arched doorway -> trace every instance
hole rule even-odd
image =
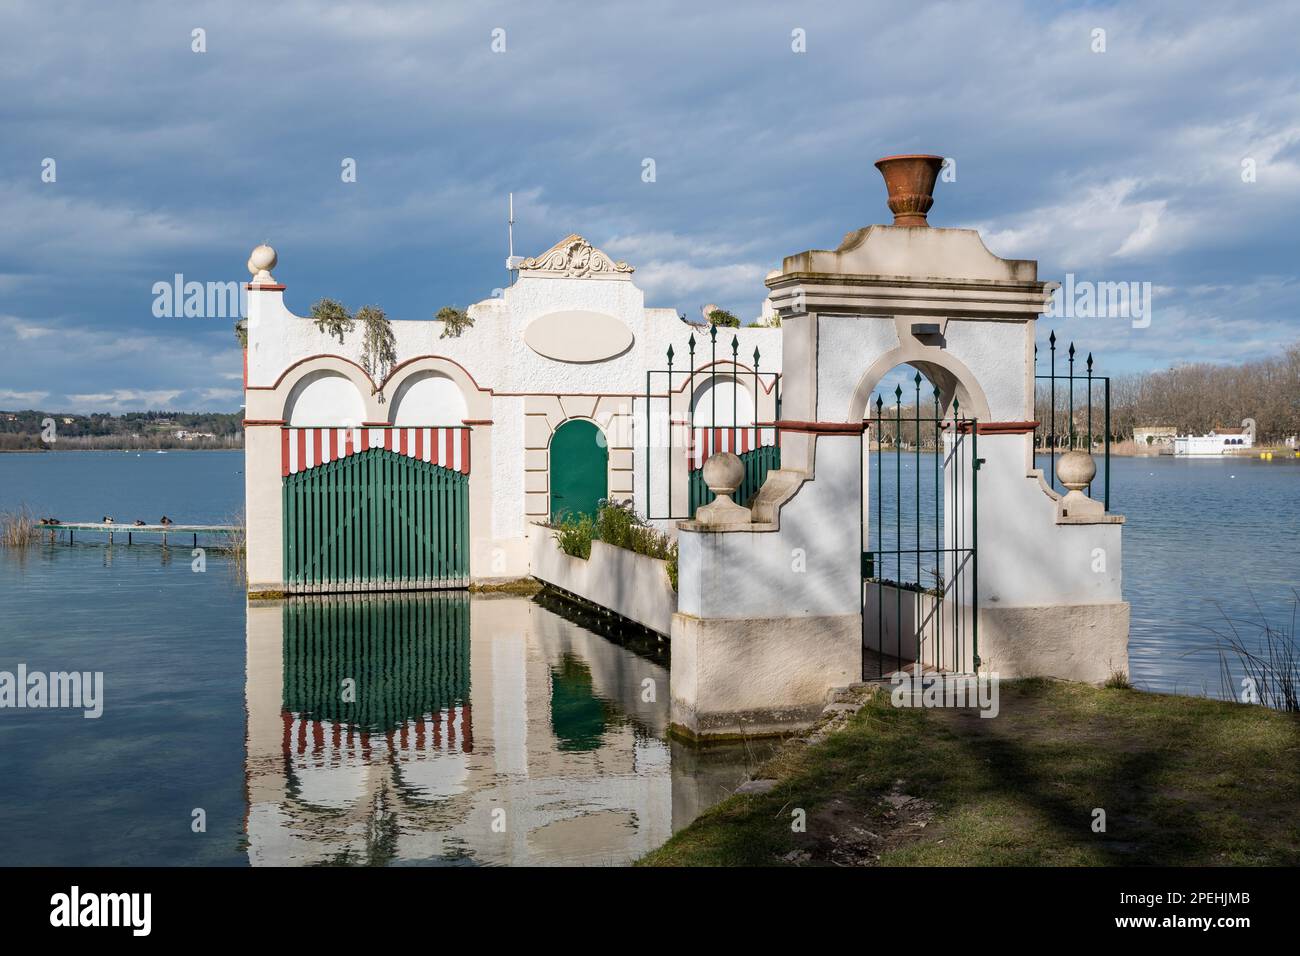
[[[575,419],[562,423],[551,437],[549,461],[550,513],[552,522],[557,522],[568,516],[576,517],[583,514],[595,516],[599,502],[608,496],[608,443],[598,426],[587,420]]]
[[[975,509],[978,461],[976,419],[966,410],[978,388],[966,388],[948,370],[932,363],[912,362],[872,371],[871,391],[862,405],[864,428],[862,472],[863,608],[864,679],[880,678],[899,670],[971,673],[976,669],[977,627],[971,605],[977,581]]]

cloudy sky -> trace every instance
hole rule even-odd
[[[288,306],[301,315],[321,296],[384,307],[392,318],[428,319],[441,305],[477,302],[504,282],[506,193],[516,193],[516,252],[534,254],[574,231],[633,264],[649,303],[695,315],[710,300],[750,319],[759,313],[765,273],[794,251],[835,247],[848,230],[889,219],[874,159],[893,152],[936,152],[956,160],[956,180],[939,184],[931,224],[980,228],[995,254],[1039,259],[1042,277],[1152,283],[1152,317],[1146,329],[1120,318],[1055,321],[1114,372],[1264,356],[1300,336],[1296,225],[1300,218],[1300,4],[893,3],[836,0],[807,5],[784,3],[380,3],[1,2],[0,26],[0,407],[74,411],[155,408],[237,410],[241,360],[229,320],[154,317],[155,282],[245,280],[248,250],[263,239],[277,247]],[[356,160],[356,183],[341,178],[344,159]],[[203,29],[206,52],[193,52],[193,30]],[[794,30],[804,31],[806,53],[792,51]],[[654,160],[655,182],[643,182],[644,160]],[[504,53],[492,50],[496,30],[504,30]]]

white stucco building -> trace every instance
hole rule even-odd
[[[1176,436],[1173,441],[1174,455],[1178,457],[1217,457],[1253,447],[1254,443],[1255,423],[1253,419],[1245,419],[1239,428],[1215,428],[1205,435],[1184,435]]]
[[[576,234],[520,264],[518,279],[500,296],[471,306],[472,329],[448,338],[437,321],[393,321],[397,359],[389,370],[369,375],[358,334],[335,339],[286,307],[272,249],[260,246],[250,261],[246,390],[248,566],[250,591],[303,592],[444,588],[532,574],[672,637],[672,724],[689,735],[714,736],[774,731],[814,719],[830,688],[909,667],[960,674],[1047,675],[1097,682],[1126,669],[1129,608],[1122,595],[1121,518],[1084,494],[1097,470],[1087,452],[1073,451],[1058,458],[1059,494],[1034,464],[1034,330],[1052,290],[1033,260],[1001,259],[971,229],[931,228],[926,219],[942,157],[914,154],[880,160],[895,221],[849,231],[838,247],[789,255],[765,279],[776,328],[715,329],[687,325],[670,309],[647,307],[629,264],[612,260]],[[665,565],[620,549],[593,547],[591,558],[558,561],[546,521],[593,510],[606,497],[625,502],[675,536],[679,549],[676,589],[664,587]],[[887,431],[880,386],[902,367],[915,379],[913,432],[902,431],[902,387],[894,390],[894,426],[919,454],[926,427],[932,451],[924,484],[918,456],[903,487],[904,452],[872,446]],[[893,535],[880,519],[893,508]]]
[[[246,481],[250,591],[383,589],[519,577],[528,574],[526,529],[565,511],[589,511],[602,496],[630,502],[642,515],[686,517],[690,465],[686,449],[672,455],[668,441],[669,424],[684,443],[693,388],[697,450],[723,444],[734,434],[713,435],[712,426],[772,422],[777,410],[773,373],[782,366],[779,328],[721,329],[715,350],[706,329],[685,324],[673,309],[647,307],[630,265],[614,261],[578,236],[569,236],[541,255],[524,261],[513,286],[467,309],[475,324],[458,337],[442,337],[442,322],[393,320],[398,361],[381,382],[364,372],[359,330],[339,341],[285,305],[286,289],[270,276],[275,254],[267,248],[248,288],[246,372]],[[464,483],[450,491],[456,534],[464,537],[464,560],[452,555],[449,567],[402,567],[402,556],[374,555],[368,527],[353,540],[331,534],[349,520],[372,521],[367,501],[319,515],[284,490],[288,480],[326,483],[302,490],[303,496],[340,496],[321,467],[379,448],[443,470],[433,480]],[[448,524],[446,515],[424,516],[418,501],[412,510],[384,507],[382,536],[394,538],[394,524]],[[737,432],[739,442],[774,443],[772,428]],[[697,340],[695,377],[688,366],[688,338]],[[668,376],[666,351],[674,348],[674,372]],[[310,290],[302,298],[313,301],[329,290]],[[758,348],[765,374],[752,366]],[[407,550],[430,547],[424,539]],[[647,427],[647,395],[653,410]]]

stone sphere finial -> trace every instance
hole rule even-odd
[[[264,243],[257,246],[251,252],[247,267],[253,277],[252,282],[256,284],[275,284],[275,280],[271,275],[269,270],[275,267],[278,261],[277,252],[269,245]]]
[[[738,456],[729,452],[722,452],[711,455],[704,463],[702,470],[705,485],[716,495],[725,495],[729,497],[738,489],[744,478],[745,471],[744,466]]]
[[[1089,453],[1081,450],[1071,450],[1062,455],[1058,461],[1056,468],[1057,476],[1063,486],[1072,491],[1081,491],[1091,483],[1096,474],[1096,465]]]
[[[751,517],[750,509],[737,504],[731,497],[739,487],[745,477],[745,468],[738,456],[729,452],[718,452],[706,459],[703,465],[702,474],[705,484],[716,497],[712,502],[697,509],[694,520],[703,525],[720,528],[748,525]]]

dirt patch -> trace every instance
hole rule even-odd
[[[819,808],[807,819],[807,832],[797,839],[798,848],[782,857],[783,862],[804,865],[870,866],[879,864],[883,854],[893,850],[911,846],[920,841],[943,842],[941,828],[935,824],[935,804],[907,793],[904,781],[898,780],[878,801],[864,808],[838,796]]]

